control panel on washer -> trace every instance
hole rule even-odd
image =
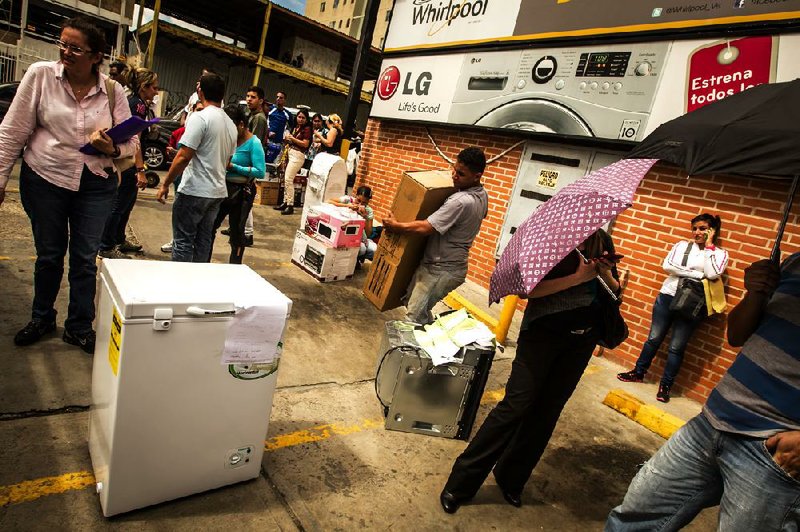
[[[669,42],[656,43],[628,45],[606,45],[601,48],[585,47],[554,49],[532,49],[511,52],[503,51],[467,55],[454,102],[464,102],[503,96],[515,96],[524,97],[530,93],[546,94],[566,97],[621,110],[640,112],[650,112],[661,72],[667,57]]]

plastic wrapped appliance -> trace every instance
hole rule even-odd
[[[292,262],[310,274],[320,282],[328,282],[349,279],[355,271],[359,248],[355,247],[335,248],[302,231],[297,231],[292,253]]]
[[[322,152],[316,155],[309,171],[303,205],[303,210],[299,226],[303,229],[310,208],[320,205],[328,200],[340,197],[345,194],[347,179],[347,172],[345,162],[340,156]]]
[[[388,321],[386,325],[379,351],[375,384],[378,397],[384,407],[385,429],[466,440],[470,435],[494,356],[494,348],[471,344],[464,347],[459,355],[462,363],[433,366],[431,359],[418,345],[413,336],[413,325],[399,321]]]
[[[309,209],[306,221],[307,230],[312,230],[317,238],[324,241],[333,247],[360,247],[365,225],[365,219],[352,210],[346,207],[340,207],[330,204],[324,203]]]

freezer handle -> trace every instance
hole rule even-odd
[[[186,309],[186,313],[191,316],[203,317],[214,316],[226,316],[235,314],[235,309],[225,310],[218,310],[206,309],[196,306],[190,306]]]

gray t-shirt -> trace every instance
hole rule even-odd
[[[432,225],[436,232],[429,237],[422,263],[443,265],[458,270],[466,271],[469,250],[480,229],[481,223],[488,213],[488,196],[483,186],[475,186],[464,190],[458,191],[449,197],[439,209],[426,219]]]
[[[201,112],[193,113],[187,120],[184,134],[179,144],[195,150],[195,154],[184,172],[178,192],[187,195],[208,198],[227,198],[225,178],[227,165],[236,149],[237,131],[232,121],[223,110],[215,106],[209,106]]]

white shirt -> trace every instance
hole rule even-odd
[[[717,246],[713,251],[706,246],[703,250],[695,243],[691,241],[680,241],[674,245],[671,251],[664,260],[663,265],[664,270],[670,274],[663,283],[660,292],[665,294],[675,296],[679,279],[683,277],[687,277],[699,280],[704,279],[715,280],[723,273],[727,266],[728,260],[728,253],[723,249]],[[681,265],[687,246],[692,243],[686,266]]]

